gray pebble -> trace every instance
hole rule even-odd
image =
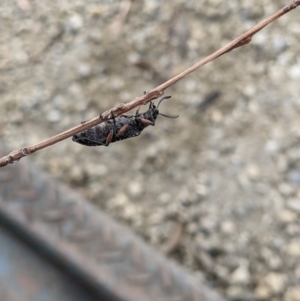
[[[225,220],[225,221],[221,223],[220,228],[222,232],[222,233],[227,234],[232,234],[234,233],[236,229],[235,225],[232,221],[228,220]]]
[[[285,289],[287,281],[287,278],[285,274],[284,274],[272,272],[265,277],[263,281],[268,285],[273,295],[277,295],[283,293]]]
[[[91,68],[90,64],[86,63],[80,63],[77,67],[77,72],[79,76],[80,74],[80,77],[85,78],[90,76],[92,72],[92,68]]]
[[[286,50],[288,46],[286,39],[282,37],[278,36],[279,37],[275,37],[273,41],[273,46],[276,52],[279,53],[280,53]]]
[[[46,116],[46,118],[49,122],[53,123],[56,123],[60,121],[62,118],[62,113],[61,111],[57,109],[55,109],[51,110]]]
[[[78,14],[73,14],[68,21],[67,25],[70,30],[75,33],[76,33],[82,28],[83,24],[83,20],[82,16]]]
[[[233,285],[234,286],[229,286],[226,292],[227,297],[231,299],[232,300],[246,300],[246,291],[244,287],[243,286]]]
[[[143,194],[144,190],[144,188],[141,182],[139,181],[133,181],[129,183],[128,187],[128,191],[131,196],[136,197],[141,196]]]
[[[70,173],[70,177],[71,181],[75,184],[83,184],[84,181],[87,175],[85,172],[84,168],[81,167],[81,165],[74,165],[76,166],[72,166]]]
[[[233,284],[244,285],[248,285],[250,282],[249,263],[248,261],[244,260],[236,270],[234,270],[230,277],[230,282]]]
[[[259,300],[270,300],[272,294],[271,290],[269,286],[263,283],[261,283],[255,288],[254,293],[256,299]]]
[[[299,285],[295,287],[290,287],[287,291],[284,297],[284,301],[300,301],[300,285]]]
[[[271,155],[273,155],[277,153],[278,153],[279,149],[279,147],[277,142],[273,140],[269,140],[269,142],[268,140],[265,146],[265,152]]]
[[[297,258],[300,257],[300,242],[294,241],[296,242],[293,242],[285,246],[284,251],[285,254],[291,257]]]
[[[300,78],[300,64],[294,64],[293,66],[288,69],[288,73],[290,77],[290,78],[295,80]]]
[[[287,177],[289,181],[290,182],[296,184],[300,184],[300,171],[296,170],[291,170],[290,172],[289,170]]]
[[[285,224],[291,223],[296,221],[298,218],[297,214],[289,210],[283,210],[281,211],[280,211],[278,216],[279,216],[280,221]]]
[[[288,171],[289,165],[287,158],[283,155],[279,155],[277,158],[276,164],[277,168],[280,173],[284,173]],[[300,182],[300,172],[299,174],[299,184]],[[289,181],[291,182],[290,178]]]
[[[285,230],[288,235],[291,236],[298,236],[300,233],[300,225],[295,223],[291,224],[289,224],[287,225]]]
[[[278,188],[280,193],[281,193],[282,196],[288,197],[292,196],[295,192],[295,189],[290,184],[283,182],[281,183],[280,183]]]
[[[251,181],[257,181],[259,180],[261,176],[261,172],[259,166],[253,163],[251,164],[249,164],[246,168],[246,170],[245,170],[248,177]]]
[[[292,198],[294,199],[289,199],[287,202],[287,207],[291,210],[297,213],[300,213],[300,199]]]

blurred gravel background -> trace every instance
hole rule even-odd
[[[300,301],[300,97],[300,67],[299,52],[300,17],[298,8],[266,28],[254,37],[252,43],[220,58],[194,73],[165,92],[173,98],[161,104],[161,112],[181,115],[175,120],[159,117],[155,127],[146,129],[140,137],[113,144],[108,147],[84,147],[67,140],[22,160],[31,160],[65,182],[151,243],[164,251],[187,268],[191,273],[205,278],[219,291],[230,300],[269,300]],[[288,3],[280,0],[228,1],[215,0],[199,1],[104,1],[3,0],[0,7],[0,139],[14,150],[36,143],[93,117],[117,104],[129,101],[187,68]]]

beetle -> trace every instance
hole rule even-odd
[[[90,146],[101,146],[99,145],[107,146],[112,143],[130,138],[139,136],[144,129],[149,126],[154,126],[158,115],[174,119],[178,117],[178,115],[176,116],[163,114],[159,112],[159,107],[163,100],[171,98],[171,96],[166,96],[159,100],[157,107],[151,100],[149,107],[147,111],[143,113],[139,113],[139,109],[137,110],[135,115],[121,115],[117,117],[112,116],[111,119],[107,120],[107,121],[74,135],[72,138],[73,141],[83,145]]]

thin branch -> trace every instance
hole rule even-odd
[[[168,255],[175,251],[178,246],[182,237],[183,231],[183,222],[180,220],[176,220],[174,226],[173,232],[171,233],[169,238],[160,248],[160,250],[164,253]]]
[[[300,5],[300,0],[295,0],[290,3],[268,18],[262,21],[236,39],[232,41],[212,54],[208,56],[191,67],[159,86],[158,86],[142,96],[136,98],[128,103],[119,105],[105,112],[98,117],[96,117],[77,126],[43,141],[37,144],[14,151],[0,159],[0,167],[2,167],[19,160],[23,157],[27,156],[37,151],[64,140],[80,132],[107,120],[112,116],[112,112],[116,116],[123,114],[134,108],[147,103],[148,102],[163,95],[165,90],[169,87],[185,77],[192,72],[226,53],[231,51],[234,49],[247,44],[251,42],[252,36],[272,22],[294,9]]]

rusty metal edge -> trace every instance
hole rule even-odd
[[[77,273],[88,286],[98,289],[110,296],[108,300],[141,301],[155,300],[168,301],[194,301],[198,300],[217,301],[225,300],[205,284],[187,273],[179,266],[165,257],[133,234],[130,230],[114,221],[100,210],[76,194],[67,187],[49,175],[36,168],[26,159],[19,163],[7,167],[0,179],[0,210],[1,218],[17,225],[28,237],[32,237],[31,242],[34,245],[44,246],[44,249],[51,250],[52,257],[58,258],[60,263],[64,263],[67,270]]]
[[[60,272],[62,276],[67,277],[69,280],[88,296],[88,300],[97,300],[101,298],[100,300],[119,301],[120,299],[102,285],[95,281],[79,267],[76,262],[75,262],[57,249],[45,242],[45,239],[34,233],[17,220],[8,212],[2,203],[0,206],[0,230],[5,232],[8,235],[19,242],[21,248],[27,247],[37,257],[41,258],[45,263],[54,267]],[[17,296],[11,287],[5,288],[3,283],[0,283],[2,289],[6,290],[7,295],[11,294],[15,297]],[[36,283],[42,287],[44,279],[36,279]],[[57,281],[61,281],[61,279],[57,279]]]

